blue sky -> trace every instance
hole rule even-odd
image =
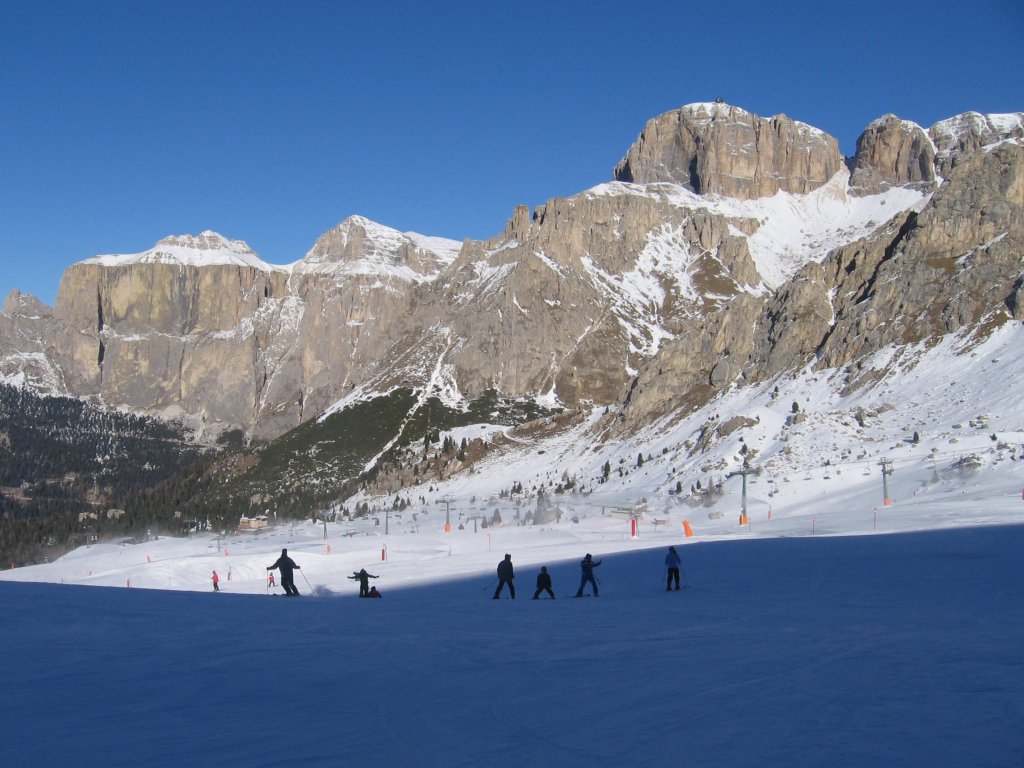
[[[16,287],[52,304],[65,267],[95,254],[145,251],[163,236],[212,230],[248,242],[265,261],[282,264],[301,258],[319,235],[352,213],[396,228],[458,239],[497,235],[516,204],[534,205],[604,182],[649,118],[687,103],[721,98],[763,116],[784,113],[834,134],[848,155],[868,121],[891,111],[925,126],[964,111],[1024,111],[1024,11],[1017,2],[903,4],[871,1],[853,4],[733,2],[407,2],[69,2],[5,0],[0,9],[0,298]]]

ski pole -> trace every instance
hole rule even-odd
[[[302,575],[308,586],[311,593],[314,591],[313,588],[308,579],[303,572]],[[300,568],[300,572],[302,572],[301,570]]]
[[[496,578],[490,582],[489,585],[484,588],[484,591],[488,591],[496,585],[498,580]]]

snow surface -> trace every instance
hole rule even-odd
[[[611,182],[595,186],[585,193],[589,195],[635,195],[654,198],[688,210],[705,210],[709,213],[757,222],[756,230],[749,236],[734,227],[733,235],[747,238],[749,251],[765,284],[772,289],[779,287],[809,261],[821,261],[831,250],[871,234],[902,211],[922,209],[931,195],[911,188],[897,187],[875,195],[851,196],[846,195],[849,172],[844,167],[827,183],[806,195],[781,191],[772,196],[749,200],[739,200],[719,195],[699,195],[682,186],[665,183],[642,185],[619,182]]]
[[[0,731],[5,765],[146,766],[212,765],[637,766],[675,764],[729,766],[1019,766],[1024,764],[1024,667],[1019,656],[1024,645],[1024,410],[1020,398],[1024,325],[1007,325],[984,341],[952,336],[934,348],[885,349],[866,367],[874,382],[841,396],[834,372],[809,371],[766,387],[734,390],[679,424],[659,424],[629,443],[594,445],[595,413],[575,431],[541,443],[509,433],[515,449],[433,488],[410,490],[413,507],[354,520],[283,523],[262,531],[103,543],[77,550],[52,563],[1,572],[0,679],[9,696]],[[748,480],[748,525],[739,525],[740,478],[723,479],[724,495],[713,505],[696,504],[686,491],[692,482],[736,470],[743,444],[753,448],[763,473]],[[526,524],[537,500],[497,497],[516,479],[528,487],[574,474],[589,494],[547,494],[562,511],[558,522]],[[686,442],[715,412],[756,417],[756,422],[690,457]],[[270,597],[265,571],[284,546],[299,564],[297,600]],[[507,551],[517,567],[518,599],[493,601],[494,567]],[[600,597],[572,601],[585,552],[600,559]],[[663,559],[668,545],[681,547],[685,590],[666,594]],[[349,575],[363,566],[375,575],[383,600],[359,600]],[[552,573],[558,600],[529,601],[540,565]],[[607,484],[591,485],[590,474],[606,459],[615,467]],[[889,505],[882,504],[881,459],[890,460]],[[805,421],[787,425],[792,402],[798,402]],[[217,569],[223,592],[212,595],[210,576]],[[492,425],[479,425],[490,440],[502,433]],[[482,528],[497,509],[502,523]],[[633,467],[639,444],[648,459]]]
[[[416,533],[342,537],[342,524],[330,524],[327,544],[318,524],[283,525],[267,533],[94,546],[20,576],[112,585],[107,588],[0,582],[4,613],[0,673],[10,698],[0,729],[6,765],[75,766],[287,765],[550,766],[572,765],[1016,766],[1024,759],[1024,664],[1024,579],[1019,564],[1024,525],[959,527],[935,532],[870,536],[800,536],[684,543],[677,524],[628,540],[626,520],[594,516],[576,526],[441,532],[437,514]],[[283,544],[299,564],[300,599],[268,598],[263,574]],[[492,601],[493,567],[507,550],[517,567],[518,599]],[[601,597],[572,601],[583,551],[596,554]],[[668,544],[682,545],[684,590],[665,593],[663,557]],[[385,598],[358,601],[349,573],[365,565]],[[539,562],[549,565],[558,600],[529,601]],[[994,507],[974,500],[957,505],[964,515],[1020,517],[1007,499]],[[222,593],[208,591],[213,568],[221,574]],[[903,509],[895,507],[884,526],[898,528]],[[388,561],[380,562],[380,544],[388,544]]]

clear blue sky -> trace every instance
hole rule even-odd
[[[500,233],[515,204],[535,205],[604,182],[649,118],[684,104],[718,98],[765,116],[784,113],[834,134],[847,155],[867,123],[888,111],[927,126],[962,111],[1024,111],[1024,12],[1019,1],[804,3],[650,1],[436,2],[102,1],[2,0],[0,21],[0,301],[15,287],[52,304],[65,267],[95,254],[145,251],[163,236],[212,230],[249,243],[264,260],[280,264],[300,259],[320,234],[351,214],[359,214],[401,230],[454,238],[484,238]]]

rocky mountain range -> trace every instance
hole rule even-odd
[[[983,334],[1024,316],[1021,293],[1024,240],[1024,113],[959,115],[927,129],[889,114],[867,126],[851,159],[842,157],[835,137],[781,114],[767,119],[724,103],[696,103],[651,119],[614,169],[613,180],[535,208],[516,207],[503,232],[486,241],[454,241],[406,233],[354,216],[319,237],[305,257],[285,267],[264,263],[246,244],[211,232],[166,238],[144,253],[90,258],[67,267],[53,308],[17,291],[8,296],[0,316],[0,378],[44,393],[73,395],[131,411],[183,419],[200,435],[238,429],[256,443],[271,440],[302,424],[399,388],[416,393],[408,417],[432,397],[457,410],[489,394],[581,411],[609,406],[597,431],[627,437],[657,420],[696,409],[726,389],[814,366],[846,369],[849,387],[857,387],[869,356],[972,328]]]

